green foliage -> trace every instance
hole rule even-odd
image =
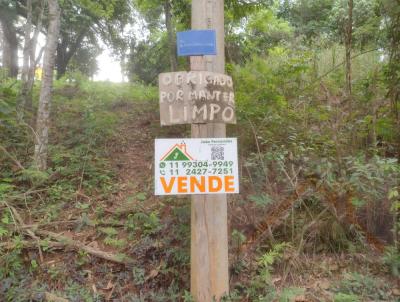
[[[286,249],[290,247],[290,243],[282,242],[284,243],[279,243],[273,246],[271,250],[267,252],[260,256],[258,263],[260,271],[260,275],[261,279],[265,281],[266,283],[270,283],[271,279],[272,265],[278,261],[282,258]]]
[[[92,77],[98,72],[99,68],[96,58],[101,54],[101,50],[93,41],[93,45],[87,43],[83,44],[77,51],[76,54],[72,57],[70,62],[67,68],[67,72],[66,76],[69,77],[69,73],[79,72],[89,77]]]
[[[141,201],[145,201],[147,198],[147,194],[143,192],[139,192],[141,193],[136,194],[136,196],[135,196],[137,200]]]
[[[117,1],[101,1],[83,0],[80,0],[76,1],[75,5],[77,4],[81,6],[84,9],[95,15],[97,17],[104,17],[108,20],[114,13],[115,8],[114,6],[116,5]]]
[[[369,43],[374,42],[376,43],[378,38],[380,25],[379,6],[379,1],[363,0],[356,0],[354,3],[353,16],[354,36],[356,43],[360,43],[362,47]],[[336,31],[337,36],[342,36],[347,18],[348,2],[346,1],[335,1],[331,11],[331,14],[329,18],[333,30]]]
[[[349,299],[353,298],[357,299],[351,301],[360,301],[371,300],[388,301],[390,293],[388,285],[383,283],[379,280],[374,278],[374,277],[357,273],[352,273],[344,276],[344,277],[339,283],[336,289],[337,293],[335,296],[335,301],[350,301]]]
[[[397,184],[397,180],[400,176],[400,166],[396,159],[387,159],[376,156],[368,161],[363,157],[347,158],[347,162],[348,180],[347,184],[351,186],[358,194],[358,198],[353,198],[352,202],[356,207],[361,207],[369,203],[376,203],[377,201],[386,199],[390,196]]]
[[[12,87],[8,81],[4,83],[0,82],[0,121],[3,121],[0,125],[1,126],[6,126],[5,122],[9,121],[10,123],[10,117],[12,117],[15,113],[16,93],[15,89],[11,88]]]
[[[106,245],[112,246],[117,248],[121,248],[125,247],[126,243],[126,240],[122,239],[116,238],[119,233],[115,228],[111,227],[108,227],[104,228],[100,228],[99,231],[106,235],[103,241]]]
[[[263,119],[267,114],[271,120],[280,118],[280,114],[286,113],[285,109],[288,105],[287,101],[293,91],[293,88],[301,86],[305,75],[309,69],[307,63],[309,59],[309,55],[305,52],[295,52],[283,47],[276,47],[269,50],[269,55],[267,59],[255,57],[243,67],[235,66],[233,71],[233,75],[236,87],[237,112],[242,119],[245,117],[249,118],[254,122],[254,118]],[[282,121],[278,119],[276,122]]]
[[[249,200],[253,202],[258,206],[261,207],[266,206],[272,203],[273,203],[273,199],[269,196],[267,194],[263,194],[261,195],[253,195],[249,196]]]
[[[259,55],[264,55],[268,53],[268,50],[281,44],[281,43],[288,42],[293,38],[293,29],[286,20],[277,18],[275,14],[269,9],[263,9],[265,10],[260,10],[249,16],[245,31],[245,39],[243,52],[245,53],[245,56],[258,54]]]
[[[107,245],[115,247],[120,249],[126,246],[126,240],[122,239],[119,239],[110,237],[106,237],[104,240],[104,243]]]
[[[135,105],[145,102],[151,106],[157,94],[156,89],[139,85],[102,83],[93,83],[79,73],[73,73],[59,81],[55,82],[52,111],[54,117],[51,122],[49,169],[43,173],[30,166],[33,143],[31,129],[18,121],[15,112],[2,119],[0,125],[1,146],[7,150],[8,154],[0,150],[0,200],[5,200],[23,212],[25,208],[29,210],[29,218],[32,223],[44,224],[59,220],[66,220],[82,217],[82,222],[76,229],[87,227],[90,223],[92,209],[115,190],[114,172],[109,159],[110,144],[117,138],[116,130],[124,120],[128,114],[135,114]],[[39,264],[37,258],[27,258],[21,247],[22,240],[26,240],[14,226],[14,219],[7,207],[1,201],[0,220],[0,236],[1,242],[13,244],[15,248],[0,250],[0,278],[3,282],[0,287],[0,301],[29,301],[36,297],[42,297],[36,291],[43,293],[45,289],[37,289],[35,278],[45,273],[44,267]],[[80,284],[70,284],[57,296],[66,297],[72,301],[99,301],[91,290]],[[126,240],[118,238],[115,229],[104,228],[99,230],[103,236],[104,243],[120,250],[126,246]],[[53,283],[66,278],[67,272],[57,266],[48,268],[46,286],[51,287]],[[7,98],[0,98],[15,108],[15,99],[18,87],[2,81],[0,88],[7,87]],[[91,264],[92,258],[80,251],[76,258],[77,268]],[[52,250],[49,240],[40,240],[41,252],[45,255]],[[151,232],[154,215],[150,216],[146,231]],[[142,193],[137,195],[137,199],[142,200],[148,197]],[[25,168],[17,167],[16,160]],[[131,112],[126,112],[125,108],[133,108]],[[121,253],[121,258],[127,257]],[[68,217],[71,212],[74,216]]]
[[[356,295],[352,294],[338,293],[334,295],[334,302],[356,302],[360,301],[360,298]]]
[[[97,1],[89,0],[65,0],[60,3],[61,10],[60,45],[57,51],[57,56],[56,65],[58,78],[64,75],[67,70],[72,71],[78,70],[88,76],[92,76],[97,68],[96,56],[101,52],[101,44],[100,40],[112,48],[116,54],[124,53],[127,42],[122,30],[128,23],[131,17],[131,6],[129,1],[125,0],[117,0],[109,1],[101,0]]]
[[[49,174],[45,171],[39,171],[38,169],[34,167],[30,167],[21,171],[19,177],[18,175],[18,180],[30,182],[34,185],[40,185],[45,183],[49,178]]]
[[[305,35],[306,39],[311,39],[317,36],[322,35],[328,34],[330,31],[329,17],[331,14],[331,10],[335,1],[336,0],[315,0],[311,1],[307,0],[302,0],[293,2],[286,1],[285,3],[289,2],[281,13],[287,17],[291,22],[299,35]]]
[[[10,278],[15,278],[20,275],[23,271],[23,264],[21,244],[22,238],[19,236],[14,236],[12,242],[14,244],[14,248],[9,252],[4,253],[0,260],[0,279],[5,280],[3,279]]]
[[[247,1],[226,0],[225,4],[228,71],[234,77],[238,126],[227,130],[240,138],[243,196],[238,198],[240,205],[232,203],[231,240],[235,261],[231,269],[234,290],[223,301],[289,301],[304,290],[277,285],[271,275],[280,274],[280,267],[294,279],[301,267],[291,253],[351,252],[359,248],[353,243],[363,235],[357,224],[352,226],[341,220],[339,204],[366,223],[369,231],[385,231],[393,226],[393,246],[387,248],[382,260],[395,277],[399,275],[399,197],[398,126],[399,41],[397,24],[399,9],[390,1],[354,0],[352,97],[348,98],[343,89],[345,80],[343,30],[347,17],[347,0]],[[190,260],[190,207],[187,200],[166,199],[147,208],[151,195],[146,186],[124,198],[133,208],[128,218],[122,212],[112,217],[107,208],[117,195],[118,186],[111,160],[110,147],[123,140],[116,131],[127,119],[143,113],[139,106],[156,111],[158,88],[148,86],[90,82],[87,77],[95,72],[100,38],[114,49],[114,55],[124,58],[130,81],[156,84],[157,74],[169,69],[168,39],[164,28],[163,1],[156,0],[124,1],[63,0],[62,32],[59,52],[70,50],[82,33],[83,38],[67,69],[67,74],[54,85],[48,171],[40,172],[30,165],[34,137],[30,126],[18,120],[16,110],[20,82],[0,77],[0,142],[7,152],[0,152],[0,198],[19,208],[27,221],[51,227],[56,220],[77,219],[76,232],[95,227],[98,237],[111,250],[123,250],[138,263],[133,266],[110,273],[111,264],[103,264],[82,252],[76,253],[73,282],[68,277],[73,269],[65,263],[47,268],[37,261],[36,249],[24,254],[20,243],[28,237],[14,225],[14,218],[4,202],[0,216],[0,240],[15,245],[13,250],[2,250],[0,258],[0,300],[11,301],[42,300],[35,293],[60,289],[56,294],[72,301],[100,301],[106,298],[93,293],[86,283],[85,267],[96,263],[95,278],[113,281],[116,287],[110,299],[136,301],[192,301],[187,291]],[[389,288],[377,278],[367,274],[355,273],[342,277],[335,288],[334,301],[389,300]],[[290,209],[278,214],[285,218],[273,230],[273,235],[255,248],[272,247],[257,259],[249,257],[242,259],[242,247],[253,239],[241,225],[263,227],[266,215],[287,201]],[[190,21],[190,0],[171,1],[174,30],[188,29]],[[141,14],[133,21],[145,24],[144,35],[126,26],[131,17],[132,6]],[[141,292],[122,297],[129,290],[119,285],[132,282]],[[40,240],[41,251],[46,255],[51,251],[50,239]],[[103,224],[125,226],[125,231],[113,227],[97,227],[97,218]],[[38,278],[48,279],[43,288],[36,288],[38,282]],[[126,248],[125,232],[134,243]],[[152,124],[153,136],[159,136],[161,131]],[[186,69],[188,60],[181,59],[180,66]],[[385,230],[378,223],[390,224]],[[58,282],[65,279],[64,289]],[[37,100],[38,85],[33,94]],[[361,54],[368,49],[380,49]]]
[[[383,258],[382,258],[384,262],[389,268],[393,276],[398,277],[400,276],[400,252],[396,246],[388,246],[390,247],[386,247],[385,252]]]
[[[91,290],[87,288],[83,287],[79,284],[71,280],[68,280],[67,285],[66,283],[65,293],[57,296],[64,296],[71,301],[78,301],[93,302],[101,300],[99,299],[99,294],[92,294]]]
[[[115,228],[111,227],[106,227],[108,228],[100,228],[100,231],[108,236],[112,237],[113,236],[117,235],[118,233],[118,232]]]
[[[241,232],[235,229],[232,232],[232,240],[234,243],[234,247],[239,248],[246,240],[246,236]]]
[[[89,255],[84,251],[80,250],[78,253],[76,262],[79,266],[83,266],[89,263],[90,259]]]
[[[157,212],[152,212],[148,214],[141,212],[133,214],[129,214],[126,226],[129,231],[133,231],[135,233],[141,234],[144,236],[150,236],[155,234],[161,229],[161,225],[159,217]]]
[[[139,42],[136,44],[131,46],[132,51],[131,51],[128,69],[130,82],[143,82],[147,84],[155,84],[158,78],[158,73],[165,72],[168,70],[169,66],[168,38],[166,33],[160,33],[156,36],[151,38],[147,41]]]
[[[0,183],[0,197],[4,196],[7,193],[11,192],[15,186],[12,185],[8,182],[11,182],[11,179],[2,179],[3,182]]]
[[[293,301],[293,300],[296,296],[304,294],[304,289],[298,288],[292,287],[294,288],[287,288],[283,289],[282,293],[281,293],[279,298],[279,302],[288,302]]]
[[[185,290],[183,297],[183,301],[186,302],[195,302],[194,298],[193,297],[190,293],[191,292],[189,292]]]
[[[139,267],[134,267],[132,270],[133,279],[135,284],[139,286],[144,284],[145,280],[145,270]]]

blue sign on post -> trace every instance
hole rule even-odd
[[[216,55],[216,34],[215,30],[189,30],[191,31],[177,32],[177,46],[178,56],[191,56],[212,55]]]

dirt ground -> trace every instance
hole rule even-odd
[[[108,143],[109,158],[116,173],[117,190],[109,196],[86,196],[83,192],[76,194],[76,201],[89,202],[90,206],[86,220],[78,219],[82,210],[72,205],[67,205],[60,218],[62,222],[45,226],[45,230],[83,244],[86,249],[74,244],[68,248],[54,247],[48,252],[33,250],[26,255],[27,261],[39,253],[41,271],[36,282],[43,282],[48,290],[48,301],[59,301],[56,297],[66,291],[85,289],[85,293],[99,297],[97,301],[182,301],[184,290],[189,291],[189,250],[190,198],[158,198],[153,195],[153,140],[157,137],[182,137],[188,134],[188,127],[176,127],[160,128],[157,112],[143,104],[123,103],[114,108],[123,121],[114,140]],[[275,262],[266,286],[283,295],[287,289],[296,288],[290,299],[277,301],[351,301],[351,294],[340,300],[336,298],[338,292],[357,293],[371,298],[364,301],[400,301],[400,282],[388,274],[388,269],[383,267],[379,254],[372,251],[331,253],[299,253],[293,245]],[[252,282],[259,269],[257,262],[260,253],[268,251],[270,244],[266,241],[273,241],[280,231],[266,237],[256,224],[248,219],[254,215],[254,208],[246,204],[247,193],[245,185],[241,195],[229,198],[229,229],[241,232],[247,238],[239,244],[230,239],[231,290],[244,293],[244,288],[254,286]],[[65,283],[66,278],[80,285],[75,288]],[[249,242],[257,243],[257,249],[248,251]],[[137,213],[145,215],[145,222],[136,217]],[[107,238],[114,240],[112,245],[106,243]],[[240,301],[252,301],[243,296]],[[101,252],[97,256],[90,249]],[[131,222],[135,218],[134,223],[142,223],[136,226]],[[52,300],[50,292],[56,293]],[[137,230],[139,226],[146,230]]]

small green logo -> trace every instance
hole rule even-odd
[[[187,153],[186,147],[186,144],[184,142],[180,144],[175,144],[161,159],[161,161],[190,161],[194,159]]]

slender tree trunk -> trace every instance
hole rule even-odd
[[[351,58],[352,46],[353,20],[353,0],[348,0],[348,20],[345,31],[345,38],[346,72],[346,90],[347,96],[349,99],[351,104],[352,86],[351,82],[352,80],[352,71]]]
[[[26,6],[27,8],[27,17],[24,32],[24,37],[23,60],[23,64],[21,78],[22,82],[26,85],[27,81],[28,83],[30,56],[29,51],[31,46],[32,18],[32,0],[27,0]]]
[[[36,53],[38,37],[42,29],[42,23],[45,4],[45,0],[40,0],[40,6],[36,9],[38,10],[37,17],[38,15],[35,30],[33,36],[31,40],[29,52],[29,59],[30,63],[28,75],[27,92],[25,106],[25,111],[29,116],[29,124],[34,125],[34,119],[32,99],[32,92],[34,83],[35,75],[35,71],[39,61],[40,61],[42,55],[43,49],[42,49],[39,54],[36,58]]]
[[[125,67],[127,66],[126,61],[126,51],[124,48],[123,51],[121,55],[121,60],[120,64],[121,68],[121,75],[122,73],[121,79],[124,84],[125,81],[125,77],[127,68]]]
[[[165,18],[165,23],[168,35],[168,40],[170,55],[170,61],[171,71],[177,71],[177,58],[176,51],[175,34],[172,22],[171,5],[170,0],[165,0],[164,4]]]
[[[67,68],[68,62],[64,60],[60,60],[58,64],[56,64],[56,74],[57,80],[58,80],[64,76],[66,72]]]
[[[43,76],[41,88],[37,118],[36,132],[37,134],[35,146],[34,161],[37,168],[42,171],[47,169],[48,145],[50,114],[50,108],[52,95],[53,77],[57,45],[60,26],[60,8],[57,0],[48,0],[49,14],[49,20],[45,50],[43,62]]]
[[[3,35],[3,66],[7,71],[7,76],[16,78],[18,74],[18,43],[16,30],[13,21],[10,17],[9,12],[5,11],[0,12],[0,23],[2,27]]]
[[[353,110],[352,87],[352,64],[351,60],[352,46],[353,22],[353,0],[348,0],[348,18],[347,23],[345,26],[345,74],[346,80],[345,89],[348,102],[349,106],[349,121],[352,125],[350,136],[350,142],[351,152],[353,153],[355,145],[356,137],[355,125],[352,123],[353,117]]]
[[[367,149],[367,153],[366,153],[368,157],[372,157],[378,153],[377,142],[378,144],[377,133],[377,128],[378,112],[380,100],[375,98],[377,97],[372,97],[369,104],[369,113],[372,118],[370,124],[367,129],[368,135],[366,141],[365,148]],[[373,75],[371,79],[371,84],[368,91],[370,95],[375,96],[377,95],[377,87],[379,76],[379,69],[375,67]]]
[[[319,50],[314,50],[313,55],[313,70],[314,78],[317,79],[318,77],[318,56],[317,51]]]
[[[18,116],[23,120],[25,111],[27,96],[29,93],[28,88],[29,90],[28,83],[29,78],[30,56],[30,51],[32,40],[31,41],[32,23],[32,0],[27,0],[26,6],[27,8],[27,17],[24,32],[24,38],[23,59],[23,63],[21,77],[22,85],[19,97],[18,103]]]
[[[390,17],[389,38],[389,53],[388,76],[389,90],[388,95],[391,101],[392,109],[392,115],[397,126],[396,141],[397,139],[397,156],[400,162],[400,108],[399,110],[400,102],[400,13],[398,9],[398,5],[400,5],[400,1],[398,0],[387,5],[387,10]]]

